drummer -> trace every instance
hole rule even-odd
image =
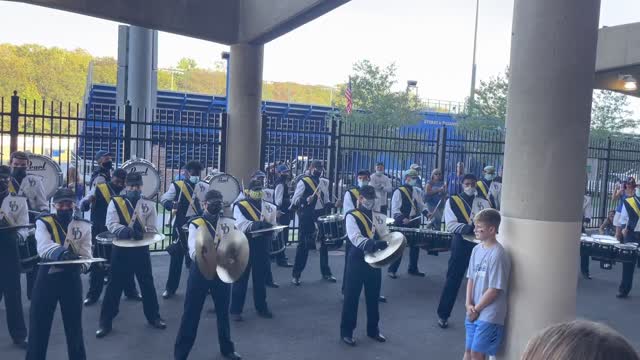
[[[91,188],[95,187],[98,183],[108,183],[111,179],[111,171],[113,168],[112,154],[110,152],[103,150],[98,150],[94,158],[99,167],[92,172],[90,180]]]
[[[109,334],[112,329],[112,322],[119,310],[120,297],[126,280],[133,274],[137,277],[141,292],[145,317],[151,326],[157,329],[165,329],[166,325],[159,313],[159,307],[154,284],[149,250],[149,246],[127,247],[120,247],[113,243],[111,265],[111,277],[106,290],[102,305],[99,328],[96,332],[96,337],[101,338]],[[106,218],[106,225],[109,231],[117,236],[118,240],[142,240],[145,232],[150,230],[155,232],[157,217],[155,202],[141,197],[141,191],[143,183],[141,173],[128,173],[125,180],[126,192],[121,196],[114,196],[108,206]]]
[[[80,202],[80,207],[81,211],[86,211],[91,210],[90,218],[92,223],[92,242],[94,246],[93,255],[97,257],[96,236],[107,231],[106,222],[107,209],[112,197],[119,195],[123,191],[126,175],[126,171],[122,169],[116,169],[109,181],[104,183],[98,182]],[[96,303],[101,296],[104,285],[104,280],[107,275],[107,272],[102,264],[95,263],[91,267],[89,289],[84,300],[84,306],[90,306]],[[125,296],[129,299],[137,301],[141,301],[142,299],[138,292],[134,280],[132,273],[131,276],[125,281],[124,290]]]
[[[415,169],[410,169],[405,172],[404,184],[395,190],[392,197],[391,207],[391,213],[395,221],[395,225],[400,227],[419,228],[421,221],[420,214],[427,217],[428,211],[424,205],[421,194],[417,189],[418,173]],[[418,264],[420,247],[415,246],[411,246],[408,273],[413,276],[424,277],[425,273],[418,271]],[[397,271],[401,262],[402,256],[388,267],[388,276],[393,279],[397,278]]]
[[[251,176],[250,181],[257,180],[261,182],[265,187],[266,181],[266,175],[263,171],[257,170]],[[275,202],[274,197],[274,190],[267,188],[263,188],[263,200],[271,202]],[[245,191],[242,191],[236,198],[233,202],[233,204],[238,202],[247,198]]]
[[[496,170],[494,166],[488,165],[483,170],[483,178],[477,181],[477,191],[478,195],[486,200],[488,200],[492,208],[499,210],[500,208],[500,197],[502,186],[500,182],[496,181]]]
[[[16,242],[19,237],[26,240],[27,230],[23,229],[16,232],[2,233],[3,237],[13,236],[10,241],[7,237],[0,242],[0,296],[4,296],[7,324],[9,333],[13,339],[13,343],[19,347],[26,348],[27,331],[24,319],[21,294],[20,275],[21,269],[19,255]],[[0,165],[0,174],[0,221],[3,227],[14,225],[25,225],[29,223],[27,199],[9,191],[9,185],[11,170],[7,165]]]
[[[235,360],[241,359],[239,354],[235,352],[234,344],[231,340],[229,318],[229,305],[231,285],[222,281],[217,277],[213,280],[207,280],[202,274],[197,266],[191,266],[185,295],[184,310],[174,348],[174,360],[186,360],[196,339],[198,327],[204,302],[209,293],[212,295],[217,319],[218,339],[220,350],[224,358]],[[201,217],[192,218],[189,223],[188,242],[189,255],[196,264],[196,241],[197,233],[201,231],[208,231],[215,239],[218,220],[223,206],[223,196],[218,190],[209,190],[205,196],[205,210]]]
[[[300,278],[301,274],[307,263],[309,248],[313,247],[315,241],[314,237],[317,219],[321,216],[327,215],[334,206],[331,202],[328,186],[326,179],[320,178],[324,170],[324,166],[322,162],[318,160],[313,160],[308,170],[310,175],[306,175],[297,182],[294,194],[292,198],[292,206],[298,209],[299,226],[298,243],[294,265],[292,272],[292,283],[297,286],[301,285]],[[324,241],[321,241],[319,252],[320,256],[320,267],[322,278],[326,281],[335,283],[337,280],[332,274],[328,262],[328,250]]]
[[[373,222],[374,214],[372,210],[375,205],[376,193],[374,188],[367,185],[360,186],[357,203],[359,208],[348,211],[346,218],[346,229],[351,249],[348,256],[347,269],[344,280],[345,285],[345,292],[340,329],[342,342],[353,347],[356,343],[353,337],[353,332],[356,326],[359,300],[363,285],[367,312],[367,336],[379,342],[385,342],[386,338],[380,333],[378,324],[379,320],[379,307],[378,302],[381,286],[381,270],[370,266],[364,259],[365,253],[373,253],[378,250],[384,250],[389,245],[384,241],[379,238],[389,232],[386,226],[386,216],[377,213],[377,218],[381,218],[379,226]]]
[[[273,192],[274,196],[273,201],[276,206],[279,215],[277,219],[279,225],[286,225],[288,226],[292,219],[292,215],[290,208],[291,202],[289,196],[289,190],[290,170],[285,164],[276,165],[275,171],[276,177]],[[274,256],[277,265],[286,268],[291,268],[293,265],[289,263],[288,259],[286,255],[286,251],[280,251]],[[271,270],[271,266],[269,266],[266,278],[267,286],[274,288],[278,288],[279,286],[273,279],[273,275]],[[281,243],[286,244],[288,240],[289,233],[288,228],[286,228],[276,235],[282,239]]]
[[[168,210],[172,211],[175,217],[173,224],[173,237],[175,240],[167,249],[171,258],[165,290],[161,296],[165,299],[169,299],[174,295],[179,285],[181,275],[183,260],[186,266],[190,266],[191,260],[187,252],[187,240],[182,230],[182,226],[186,224],[189,218],[203,213],[199,202],[204,199],[205,193],[209,186],[201,180],[202,164],[197,161],[190,161],[184,166],[188,173],[188,179],[175,181],[170,185],[168,190],[161,198],[162,205]]]
[[[248,236],[250,253],[248,266],[240,279],[233,284],[230,313],[235,321],[242,321],[242,313],[245,301],[249,277],[252,276],[254,305],[259,316],[272,319],[273,315],[269,309],[266,300],[266,273],[269,266],[268,251],[268,243],[273,235],[273,231],[259,234],[250,234],[255,231],[269,228],[273,225],[265,221],[262,214],[263,204],[263,183],[254,179],[248,184],[247,199],[235,203],[233,212],[236,227]]]
[[[468,174],[463,177],[462,186],[463,190],[460,194],[451,196],[445,204],[444,215],[447,231],[453,233],[450,258],[444,286],[437,311],[438,317],[438,325],[443,329],[448,327],[448,321],[457,297],[461,283],[466,273],[472,251],[476,244],[471,240],[474,236],[474,226],[473,221],[474,215],[478,213],[483,209],[491,207],[487,200],[477,195],[476,185],[478,181],[474,174]]]
[[[82,287],[80,272],[86,272],[89,268],[88,264],[84,263],[80,265],[40,266],[34,290],[30,311],[30,334],[26,358],[28,360],[37,360],[46,359],[49,336],[56,307],[59,302],[65,331],[69,359],[86,359],[82,327]],[[36,222],[36,234],[38,253],[43,261],[63,261],[76,260],[81,257],[91,259],[91,223],[86,220],[73,217],[76,196],[72,190],[60,187],[53,196],[55,214],[49,214],[39,217]]]
[[[627,196],[624,201],[624,205],[622,209],[621,218],[628,219],[625,226],[622,231],[623,239],[623,243],[640,243],[640,187],[636,187],[634,196]],[[622,280],[616,298],[627,298],[632,286],[636,263],[627,263],[623,263]]]
[[[27,169],[30,163],[27,153],[20,151],[16,151],[11,154],[10,159],[10,163],[12,170],[12,176],[9,185],[9,192],[19,194],[17,195],[26,196],[30,212],[29,215],[29,222],[34,224],[37,213],[47,212],[49,207],[47,197],[46,199],[42,178],[34,175],[27,174]],[[36,271],[31,271],[26,273],[27,285],[27,298],[31,299],[32,288],[35,282]]]

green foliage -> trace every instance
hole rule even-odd
[[[458,124],[460,128],[468,130],[493,129],[504,129],[506,117],[508,86],[508,78],[509,74],[507,69],[504,74],[500,74],[485,81],[481,81],[475,92],[473,102],[469,97],[466,102],[465,112],[457,117]]]
[[[591,133],[597,136],[623,132],[634,128],[638,125],[638,121],[632,118],[633,113],[629,108],[629,101],[627,95],[605,90],[595,90],[593,96],[591,119]]]
[[[360,60],[353,65],[353,73],[351,77],[352,98],[354,111],[349,116],[345,111],[346,101],[344,94],[347,84],[343,84],[339,86],[338,96],[334,96],[333,105],[341,109],[341,115],[344,120],[359,123],[393,126],[398,126],[417,123],[420,119],[418,112],[420,108],[419,99],[414,95],[406,91],[393,91],[392,87],[397,83],[395,64],[390,64],[383,68],[366,60]]]

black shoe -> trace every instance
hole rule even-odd
[[[263,317],[261,318],[271,319],[273,318],[273,314],[270,310],[266,309],[267,310],[257,311],[258,316]]]
[[[242,322],[244,320],[241,314],[231,314],[231,319],[234,321],[238,322]]]
[[[380,295],[378,299],[378,302],[385,303],[387,303],[387,298],[384,296]]]
[[[94,305],[97,301],[98,299],[96,298],[88,297],[86,298],[85,298],[83,302],[84,306],[89,306]]]
[[[15,346],[20,348],[26,350],[28,345],[27,341],[24,339],[14,339],[13,342]]]
[[[167,299],[169,299],[174,296],[175,292],[169,291],[170,290],[165,290],[162,294],[162,298],[166,300]]]
[[[628,293],[620,292],[618,292],[616,296],[618,298],[623,299],[628,297]]]
[[[448,326],[448,321],[445,319],[438,318],[438,326],[443,329],[446,329]]]
[[[345,336],[343,338],[342,336],[342,341],[346,344],[350,346],[355,346],[356,344],[356,342],[354,338],[353,337]]]
[[[582,274],[583,278],[587,279],[588,280],[592,279],[592,278],[589,273],[587,273],[583,272]]]
[[[323,280],[333,283],[336,283],[337,281],[337,280],[334,276],[330,275],[323,275]]]
[[[274,288],[278,288],[280,287],[279,284],[276,283],[272,281],[272,282],[266,284],[267,287]]]
[[[294,266],[291,264],[287,261],[288,262],[278,263],[277,262],[277,266],[285,268],[291,268]]]
[[[298,277],[293,277],[291,283],[292,281],[292,284],[296,286],[300,286],[301,285],[300,278]]]
[[[103,338],[107,335],[112,331],[112,327],[110,325],[108,326],[100,326],[98,330],[96,332],[96,338]]]
[[[414,276],[421,277],[425,277],[426,275],[425,273],[421,272],[418,270],[412,270],[408,271],[408,274]]]
[[[398,277],[396,273],[397,272],[388,272],[388,276],[393,279],[397,279]]]
[[[232,353],[222,354],[222,355],[225,359],[236,360],[240,360],[242,359],[240,355],[236,352],[230,352]]]
[[[162,318],[158,318],[154,320],[149,322],[149,326],[150,325],[154,328],[163,330],[167,327],[165,322]]]
[[[386,338],[381,334],[379,333],[375,335],[369,335],[367,336],[374,340],[381,343],[386,342]]]

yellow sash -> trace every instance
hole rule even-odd
[[[249,214],[251,215],[253,221],[260,221],[260,219],[257,215],[252,205],[247,201],[241,201],[240,200],[239,205],[246,209]]]
[[[49,224],[52,230],[53,234],[54,240],[58,245],[62,245],[61,239],[56,222],[52,216],[46,216],[41,218],[39,218]]]
[[[108,185],[105,183],[101,183],[96,185],[97,188],[100,192],[108,204],[110,202],[111,198],[111,194],[109,190]]]
[[[120,197],[115,197],[114,200],[116,205],[120,210],[125,219],[125,223],[126,222],[128,226],[131,222],[131,216],[128,209],[125,199],[124,199]]]
[[[360,211],[357,210],[350,213],[355,216],[363,225],[367,234],[366,234],[368,238],[372,239],[373,237],[373,232],[370,227],[364,216]]]
[[[470,223],[470,218],[469,214],[466,209],[462,200],[459,196],[455,195],[451,197],[457,205],[460,210],[462,213],[468,225],[469,221]]]
[[[359,190],[355,188],[350,190],[349,190],[351,194],[355,197],[356,201],[357,201],[360,195]],[[354,206],[356,205],[354,202]]]
[[[16,193],[17,195],[17,192],[13,183],[12,179],[10,179],[9,184],[9,192],[12,193]]]
[[[303,181],[305,181],[311,188],[314,194],[317,190],[317,187],[313,181],[310,177],[303,177]]]
[[[489,195],[484,183],[481,179],[480,181],[477,181],[477,186],[480,190],[485,199],[490,203],[491,207],[494,207],[493,203],[491,202],[490,195]]]
[[[199,230],[200,228],[204,228],[203,231],[206,231],[210,233],[210,232],[206,222],[203,218],[196,218],[191,222],[198,226]],[[210,235],[212,234],[208,234]]]
[[[175,184],[177,184],[180,189],[182,195],[183,193],[185,197],[197,215],[198,211],[193,202],[193,200],[191,194],[190,194],[184,181],[176,181]]]
[[[640,209],[638,206],[638,204],[634,197],[630,197],[625,200],[632,208],[638,217],[640,218]]]
[[[399,189],[405,196],[410,203],[413,209],[416,213],[418,213],[417,208],[416,210],[415,204],[411,196],[405,187],[399,187]]]

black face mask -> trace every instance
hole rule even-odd
[[[113,162],[111,161],[106,161],[108,162],[104,162],[102,165],[103,168],[108,170],[112,169],[113,165]]]
[[[110,183],[112,188],[116,195],[120,193],[124,188],[124,186],[117,185],[113,183]]]
[[[129,190],[131,191],[127,191],[126,196],[127,199],[134,203],[138,201],[140,199],[141,195],[141,191],[135,190]]]
[[[209,202],[206,207],[206,210],[209,215],[212,215],[217,216],[220,212],[222,209],[222,202],[218,201],[214,202]]]
[[[322,170],[315,169],[312,173],[313,176],[316,177],[320,177],[322,174]]]
[[[16,167],[15,169],[14,167],[12,173],[13,177],[14,177],[18,179],[22,179],[27,175],[25,167]]]
[[[57,213],[57,217],[61,225],[65,226],[69,224],[72,219],[73,215],[73,209],[67,209],[63,210],[58,210]]]

